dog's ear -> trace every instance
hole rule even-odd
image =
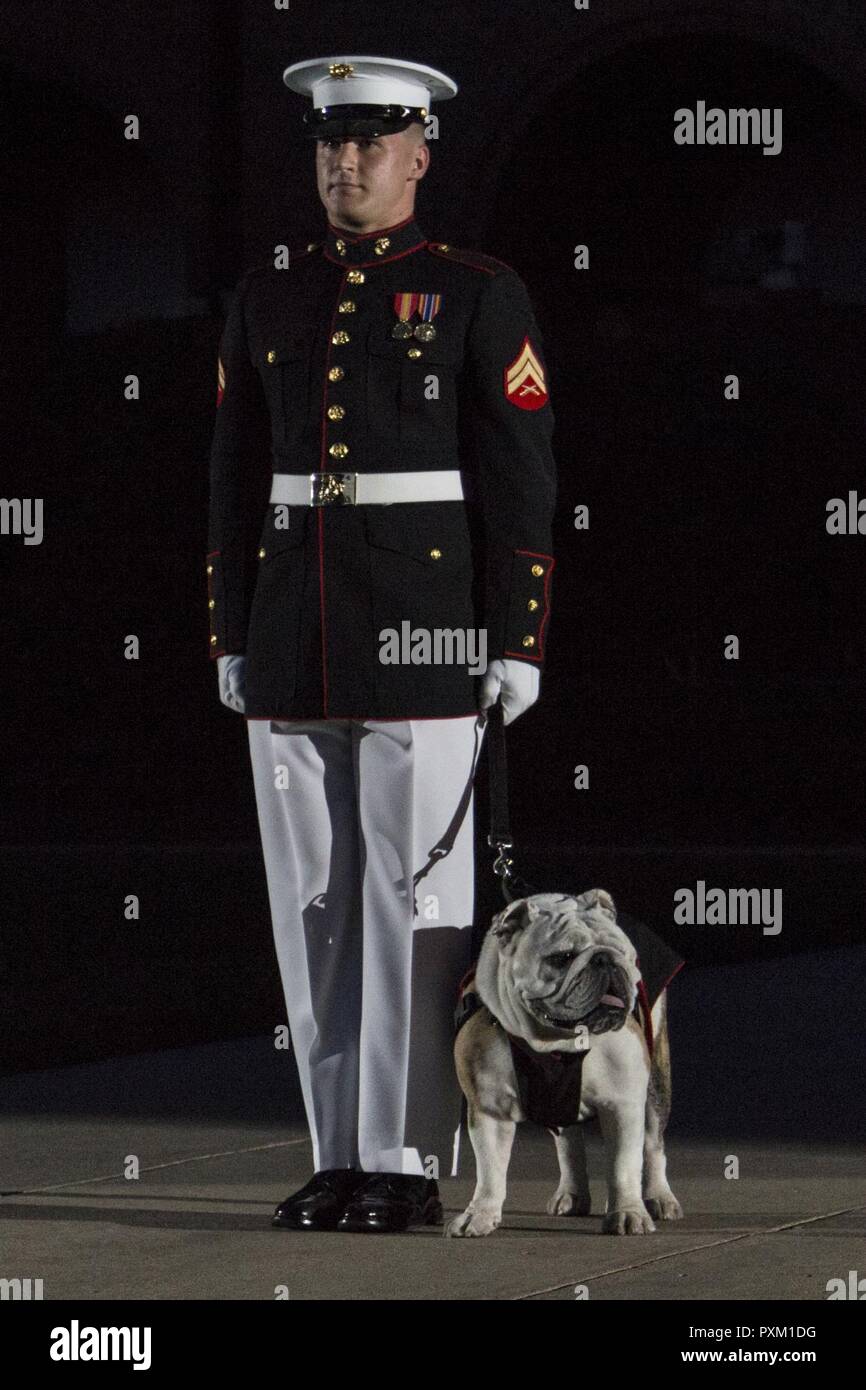
[[[612,920],[616,922],[616,908],[612,898],[606,890],[596,888],[581,895],[580,901],[587,911],[597,908]]]
[[[497,939],[500,949],[505,949],[511,946],[517,933],[527,925],[530,915],[528,900],[524,898],[516,900],[493,918],[489,934]]]

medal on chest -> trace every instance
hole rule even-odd
[[[413,337],[423,342],[430,342],[436,337],[437,329],[432,321],[441,309],[442,294],[399,293],[394,296],[393,305],[398,320],[392,327],[392,336],[396,339],[401,340]],[[420,322],[414,325],[410,322],[416,313],[420,315]]]

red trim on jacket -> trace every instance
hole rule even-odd
[[[409,248],[390,256],[382,256],[366,262],[362,262],[348,268],[359,269],[369,268],[397,260],[425,248],[430,243],[422,241]],[[346,263],[342,260],[334,257],[325,252],[323,257],[332,263],[345,267]]]
[[[489,256],[485,253],[477,253],[467,248],[454,247],[449,243],[444,243],[450,247],[448,251],[441,251],[442,241],[429,241],[428,245],[431,253],[439,255],[453,263],[458,263],[474,270],[493,276],[502,272],[485,265],[478,264],[473,260],[464,259],[465,255],[470,257],[480,254],[484,254],[487,258],[506,271],[513,271],[513,267],[495,257]]]
[[[515,652],[505,649],[504,656],[518,657],[524,660],[533,661],[542,661],[544,657],[544,630],[550,615],[550,579],[556,562],[553,556],[538,552],[533,552],[526,550],[517,550],[513,553],[548,560],[550,563],[545,575],[543,594],[545,609],[540,622],[538,634],[538,650],[536,655],[527,656],[526,651]]]
[[[349,243],[355,244],[368,239],[379,238],[390,233],[401,229],[414,220],[416,215],[414,210],[400,222],[387,227],[356,235],[349,234],[346,230],[328,222],[328,229],[341,239]]]
[[[331,364],[332,339],[338,314],[338,307],[346,287],[349,267],[344,265],[340,284],[329,327],[322,393],[320,472],[328,471],[326,466],[327,426],[327,400],[330,383],[328,374]],[[318,538],[322,674],[323,711],[327,711],[328,692],[327,687],[327,662],[325,632],[324,550],[324,510],[318,508]]]

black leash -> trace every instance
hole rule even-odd
[[[506,903],[532,895],[538,891],[514,871],[513,861],[509,853],[513,846],[509,825],[508,780],[505,729],[501,700],[497,700],[487,711],[487,743],[490,811],[490,828],[486,842],[497,851],[492,870],[500,878],[502,890]]]
[[[497,851],[492,870],[499,879],[506,905],[520,898],[533,896],[541,891],[516,874],[510,852],[514,848],[509,826],[507,761],[505,731],[501,702],[497,700],[486,712],[486,734],[488,761],[490,816],[488,844]],[[684,963],[683,958],[661,937],[641,920],[617,908],[617,922],[635,946],[640,962],[647,1013]],[[466,996],[467,1007],[461,1005],[458,1011],[458,1023],[465,1020],[478,1004]],[[557,888],[557,892],[566,893],[575,891]],[[639,1010],[640,999],[635,1006],[635,1013]]]

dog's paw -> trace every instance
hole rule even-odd
[[[469,1207],[461,1214],[450,1221],[446,1226],[443,1233],[446,1237],[457,1236],[485,1236],[490,1234],[501,1224],[501,1213],[491,1209],[476,1211]]]
[[[651,1216],[656,1220],[678,1220],[683,1218],[683,1210],[679,1202],[671,1190],[667,1189],[653,1196],[645,1195],[644,1202]]]
[[[580,1217],[591,1215],[591,1199],[589,1194],[581,1194],[569,1191],[558,1187],[548,1202],[546,1210],[549,1214],[554,1215]]]
[[[655,1226],[649,1213],[644,1207],[615,1210],[607,1213],[603,1218],[602,1229],[604,1234],[625,1235],[647,1234],[655,1231]]]

